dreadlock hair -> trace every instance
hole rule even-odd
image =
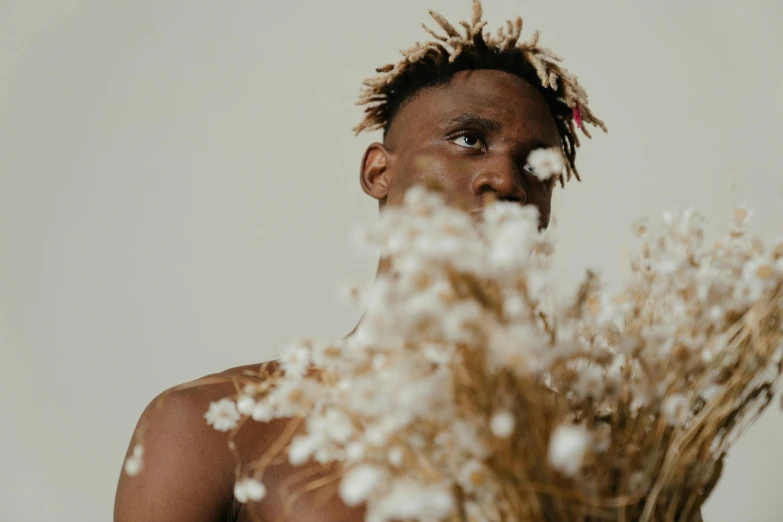
[[[519,43],[523,22],[521,17],[508,21],[493,35],[484,33],[483,11],[480,0],[473,0],[472,20],[458,22],[464,32],[460,32],[441,15],[433,11],[428,11],[443,32],[439,34],[423,24],[424,29],[436,40],[422,44],[418,42],[413,46],[400,52],[404,58],[397,63],[377,68],[379,75],[364,81],[360,99],[356,104],[366,106],[364,119],[353,129],[357,135],[364,130],[384,129],[384,138],[394,118],[406,101],[423,89],[447,84],[456,73],[465,70],[494,69],[516,75],[534,86],[543,96],[549,106],[561,138],[561,148],[566,160],[566,181],[573,176],[580,181],[575,162],[579,142],[577,128],[590,138],[586,123],[606,131],[606,125],[593,114],[589,107],[587,94],[572,74],[559,64],[563,60],[547,48],[539,46],[539,30],[527,40]],[[564,185],[562,175],[559,182]]]

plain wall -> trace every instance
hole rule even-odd
[[[269,358],[278,342],[302,335],[343,335],[352,329],[361,312],[337,304],[336,282],[370,279],[377,261],[352,251],[352,227],[377,219],[377,204],[361,192],[357,173],[362,151],[377,135],[354,137],[350,129],[362,116],[355,103],[361,81],[377,67],[398,58],[397,50],[428,38],[418,25],[432,7],[454,21],[470,17],[469,0],[206,1],[184,0],[0,0],[0,521],[110,521],[116,480],[135,421],[145,404],[165,387],[208,373]],[[556,193],[555,216],[560,241],[557,268],[565,286],[577,282],[586,266],[599,267],[614,286],[622,275],[623,250],[634,246],[629,226],[636,218],[692,206],[708,216],[712,232],[726,229],[735,202],[755,207],[757,231],[768,241],[783,232],[783,178],[777,159],[783,145],[783,76],[781,65],[783,3],[773,0],[736,2],[568,0],[541,2],[484,0],[491,29],[518,13],[525,18],[524,38],[541,27],[543,43],[562,55],[590,94],[591,106],[611,131],[583,144],[578,160],[584,180]],[[783,457],[783,414],[776,403],[736,446],[722,480],[706,510],[706,522],[780,522],[783,517],[779,480]]]

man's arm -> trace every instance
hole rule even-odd
[[[137,426],[143,426],[143,468],[137,476],[129,476],[123,471],[119,480],[115,501],[114,522],[214,522],[226,520],[233,498],[234,471],[235,461],[228,448],[226,434],[216,431],[207,425],[203,416],[211,402],[231,393],[224,385],[205,385],[166,394],[161,406],[156,398],[145,409]],[[135,435],[129,453],[137,442]]]

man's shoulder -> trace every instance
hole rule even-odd
[[[170,387],[161,393],[151,402],[149,406],[163,406],[168,399],[173,403],[171,407],[179,407],[186,411],[199,408],[214,401],[237,394],[237,387],[250,380],[262,380],[267,368],[276,367],[276,362],[261,363],[239,366],[208,374],[196,379]]]
[[[209,374],[199,378],[167,388],[150,401],[142,415],[137,433],[142,436],[147,431],[156,425],[170,423],[176,426],[184,424],[191,427],[196,424],[208,427],[204,416],[211,403],[237,394],[237,383],[243,380],[256,378],[260,379],[258,369],[263,365],[255,364],[236,367]]]
[[[208,425],[205,416],[212,402],[237,395],[237,382],[263,378],[262,363],[231,368],[166,389],[149,402],[140,417],[128,449],[128,455],[133,455],[137,445],[142,448],[143,462],[139,475],[130,477],[123,473],[120,479],[115,507],[115,520],[136,520],[153,513],[167,513],[173,503],[178,511],[158,520],[215,520],[196,513],[211,513],[218,516],[231,506],[238,455],[243,460],[256,457],[264,448],[276,426],[256,422],[248,423],[235,438],[235,452],[229,446],[230,434],[219,431]],[[195,498],[200,500],[189,508]],[[160,490],[160,495],[152,493]]]
[[[197,379],[174,386],[163,391],[150,402],[142,414],[137,430],[137,434],[146,446],[146,441],[153,437],[186,441],[203,452],[220,454],[225,457],[229,452],[229,435],[224,431],[219,431],[208,425],[205,415],[213,402],[228,398],[236,398],[245,383],[255,381],[262,382],[266,373],[276,368],[276,361],[235,367],[209,374]],[[238,445],[258,448],[262,441],[258,440],[265,432],[276,431],[276,423],[249,422],[244,425],[238,434],[235,441]]]

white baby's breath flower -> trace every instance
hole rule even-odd
[[[259,481],[249,477],[245,477],[236,482],[234,488],[234,495],[237,501],[244,504],[250,501],[260,501],[266,496],[266,489],[264,484]]]
[[[514,228],[519,228],[531,232],[536,232],[538,228],[539,210],[531,205],[521,206],[515,203],[499,202],[485,208],[483,214],[483,223],[482,230],[485,235],[491,238],[496,237],[498,233],[504,231],[504,225],[509,225]]]
[[[124,463],[124,469],[125,473],[129,476],[135,476],[139,474],[143,467],[143,461],[142,457],[134,454],[126,459]]]
[[[749,260],[743,267],[742,274],[742,285],[737,287],[738,295],[735,297],[749,301],[755,301],[759,299],[765,291],[775,286],[777,281],[776,272],[774,265],[764,258],[759,257]]]
[[[291,443],[288,450],[289,457],[289,461],[292,465],[297,466],[303,464],[315,453],[322,441],[317,437],[311,434],[309,435],[299,435],[294,438]]]
[[[406,191],[404,200],[407,207],[415,212],[421,209],[425,209],[430,210],[440,208],[445,204],[442,196],[434,192],[428,190],[424,187],[420,185],[415,185]]]
[[[708,316],[710,320],[716,323],[724,319],[726,311],[720,305],[715,305],[710,308],[708,312]]]
[[[324,430],[324,434],[330,439],[339,443],[345,443],[350,439],[354,432],[354,428],[349,417],[343,412],[336,408],[331,408],[326,411],[324,418],[325,423]]]
[[[380,448],[386,445],[391,434],[385,423],[379,422],[375,422],[375,423],[367,427],[364,431],[365,440],[370,447]]]
[[[267,398],[270,403],[274,405],[275,417],[289,417],[295,415],[312,404],[313,398],[313,394],[316,393],[317,385],[315,381],[300,378],[298,375],[290,375],[290,379],[281,380],[278,386],[270,392]]]
[[[378,371],[382,369],[386,365],[388,358],[385,354],[378,353],[373,356],[371,362],[373,370]]]
[[[252,397],[258,392],[258,383],[246,383],[243,387],[243,394]]]
[[[700,395],[702,399],[706,402],[710,402],[722,392],[725,388],[724,386],[716,384],[711,384],[702,391]]]
[[[366,449],[365,445],[357,441],[353,441],[347,445],[345,450],[346,460],[349,463],[360,461],[362,459],[363,459],[366,453]]]
[[[446,365],[454,360],[455,352],[455,348],[453,343],[422,343],[421,348],[422,354],[429,363],[440,366]]]
[[[687,397],[681,394],[675,394],[666,398],[662,405],[662,412],[668,424],[675,426],[680,426],[685,423],[690,413],[690,402]]]
[[[513,433],[515,425],[515,420],[511,412],[507,410],[501,410],[493,414],[490,420],[490,431],[495,437],[502,438],[508,438]]]
[[[281,367],[287,375],[294,376],[304,376],[307,372],[310,365],[311,352],[309,348],[301,345],[296,345],[288,348],[281,357]]]
[[[242,415],[246,416],[251,415],[255,407],[256,403],[254,398],[250,396],[246,395],[241,395],[237,400],[237,411]]]
[[[581,470],[585,456],[589,448],[591,441],[590,433],[583,427],[574,425],[562,425],[555,429],[549,444],[548,460],[551,466],[556,470],[567,476],[574,476]]]
[[[255,404],[251,412],[251,416],[254,421],[261,422],[268,422],[274,418],[274,410],[272,406],[269,402],[264,400],[265,401],[260,401]]]
[[[405,479],[398,479],[393,482],[388,490],[378,502],[371,505],[367,518],[368,522],[387,522],[401,520],[443,520],[451,513],[455,505],[453,496],[448,486],[421,484]]]
[[[779,365],[783,360],[783,342],[776,347],[776,348],[772,354],[770,361],[772,365]]]
[[[228,398],[223,398],[210,404],[208,411],[204,415],[208,425],[212,425],[215,430],[222,431],[229,431],[235,428],[240,418],[240,414],[237,410],[235,402]]]
[[[565,166],[563,155],[559,148],[540,148],[532,151],[528,157],[528,165],[530,165],[534,175],[542,181],[546,181],[554,177],[557,179],[561,176]]]
[[[404,462],[404,452],[402,448],[398,446],[393,446],[389,451],[387,455],[388,460],[391,465],[395,467],[400,467]]]
[[[492,205],[485,210],[485,226],[489,243],[486,252],[486,265],[493,277],[502,279],[506,275],[510,273],[517,274],[523,270],[531,255],[532,249],[532,242],[538,234],[538,210],[532,205],[523,206],[501,202]]]
[[[443,326],[443,337],[449,342],[468,342],[474,339],[475,332],[475,326],[480,324],[482,316],[482,309],[477,303],[470,301],[464,301],[455,305],[446,313],[442,316]]]
[[[356,506],[367,500],[374,490],[385,479],[385,474],[381,468],[375,466],[364,464],[348,470],[342,478],[339,487],[339,494],[344,503],[348,506]]]
[[[129,476],[135,476],[139,474],[143,467],[143,461],[144,449],[141,444],[135,444],[130,454],[126,459],[123,465],[125,473]]]
[[[593,364],[589,364],[579,369],[577,381],[574,387],[574,391],[578,394],[580,398],[590,398],[599,399],[603,397],[606,384],[606,377],[604,369],[599,365]]]

